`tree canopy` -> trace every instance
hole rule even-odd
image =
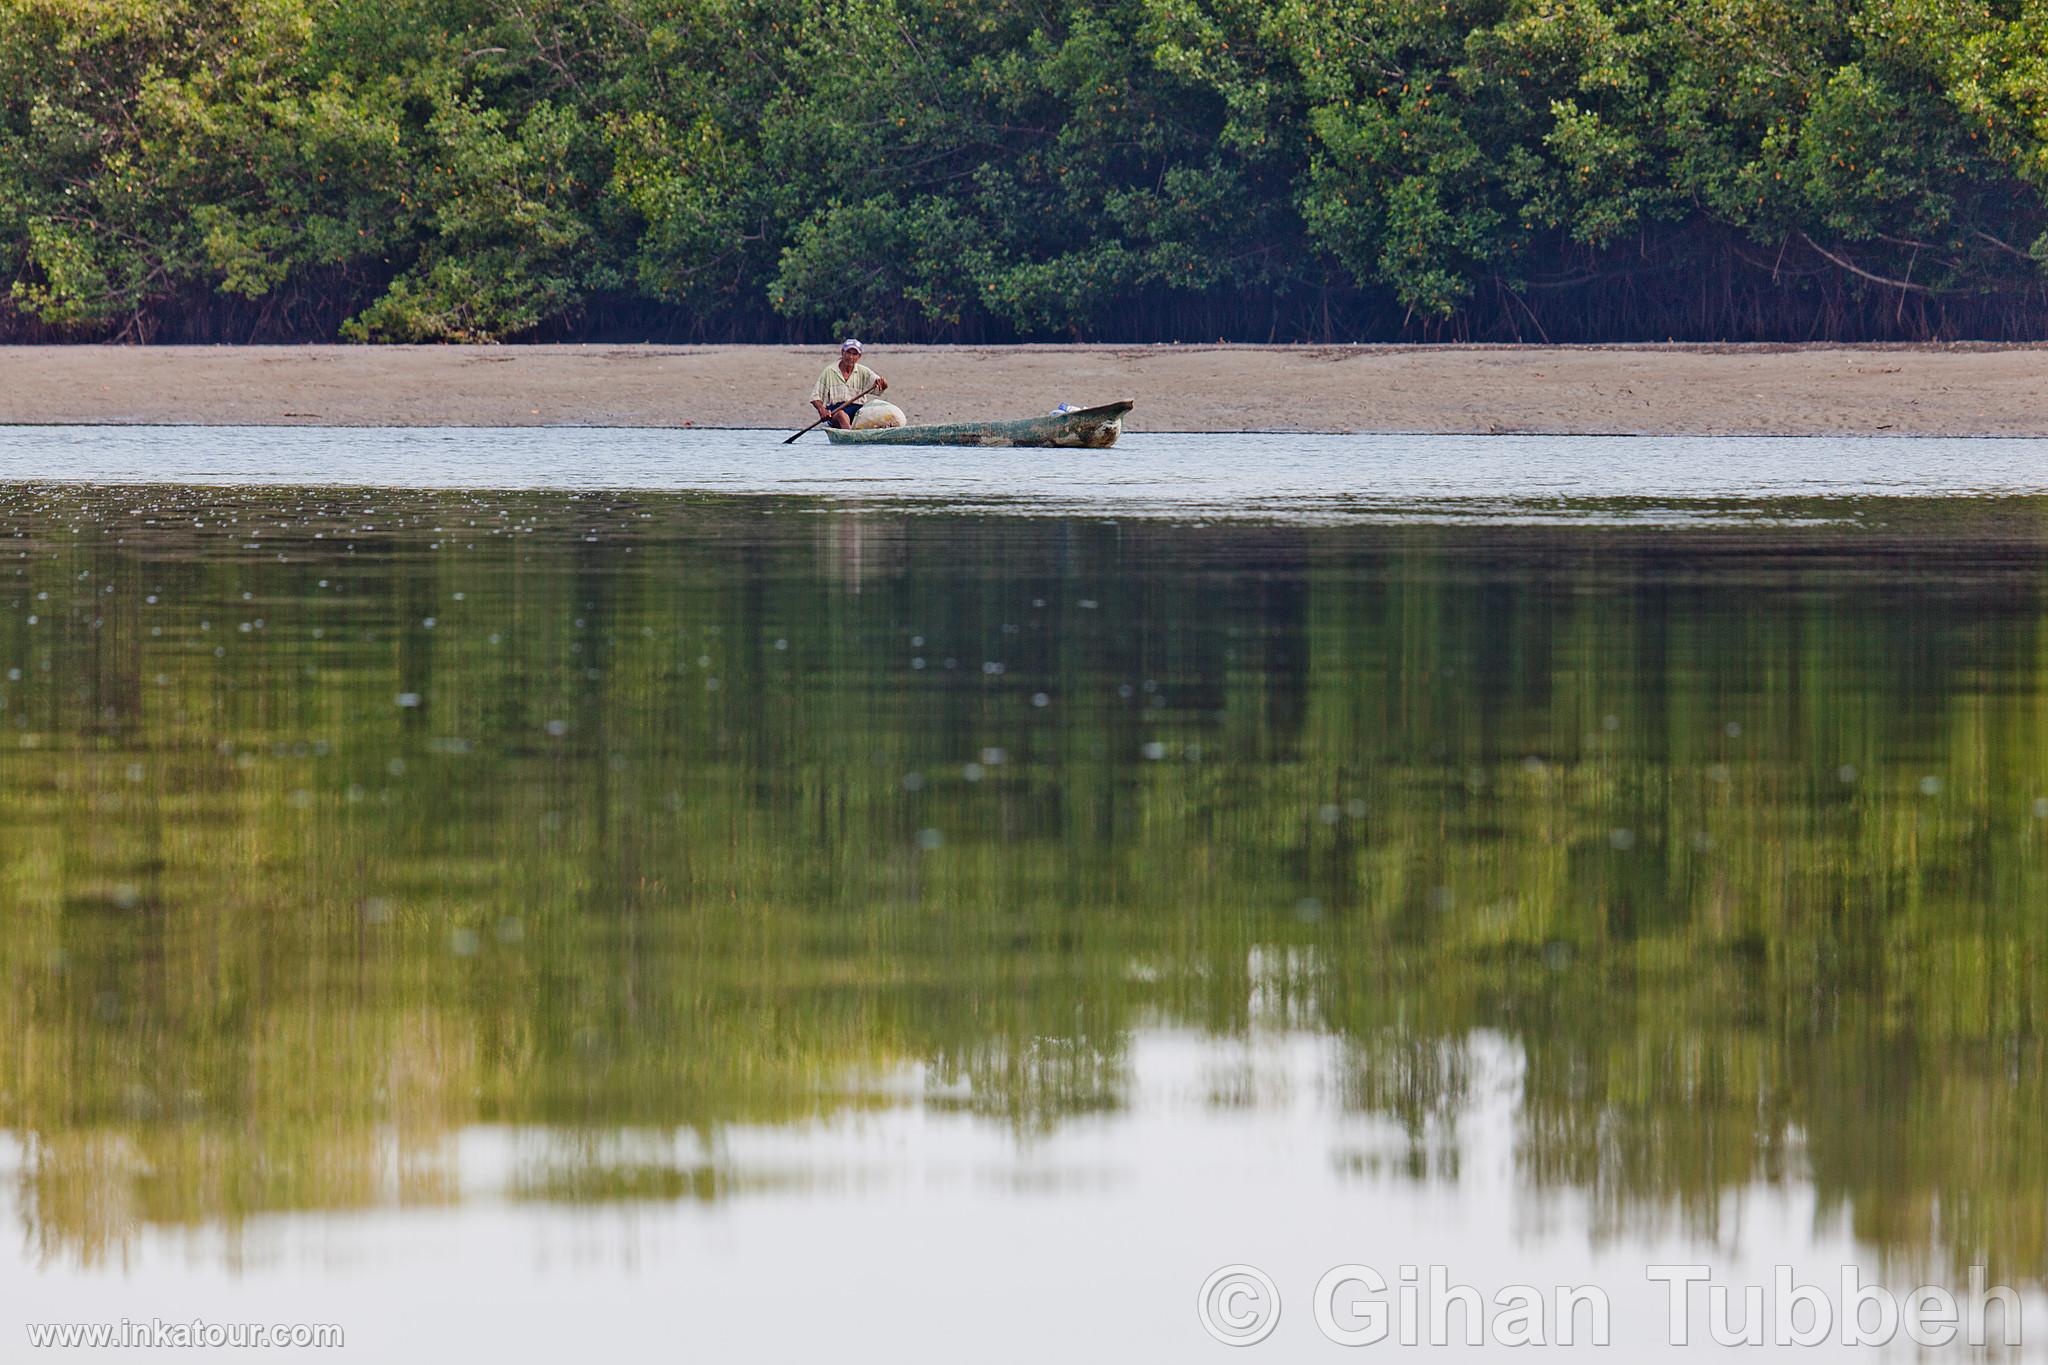
[[[900,339],[1848,339],[2048,336],[2048,11],[2041,0],[547,0],[0,0],[0,337],[473,341],[577,335],[762,340],[848,328]]]

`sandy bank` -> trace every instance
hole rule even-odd
[[[1131,429],[1451,432],[2048,435],[2048,347],[1476,347],[1040,346],[987,348],[875,346],[867,356],[917,422],[1040,413],[1056,403],[1136,399]],[[804,396],[831,348],[594,346],[509,347],[0,347],[0,423],[151,423],[385,425],[799,426],[808,414]]]

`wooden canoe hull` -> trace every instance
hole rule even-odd
[[[826,434],[834,444],[981,446],[986,447],[1051,447],[1100,449],[1112,447],[1120,435],[1123,415],[1132,409],[1133,402],[1124,401],[1058,414],[1018,420],[855,430],[828,428]]]

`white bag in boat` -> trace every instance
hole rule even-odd
[[[856,430],[901,427],[907,425],[907,418],[902,409],[887,401],[875,400],[864,404],[852,420],[851,427]]]

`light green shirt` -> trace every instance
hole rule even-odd
[[[811,395],[812,401],[821,401],[830,407],[849,401],[874,385],[879,377],[864,364],[856,363],[850,377],[843,377],[836,362],[825,367]]]

